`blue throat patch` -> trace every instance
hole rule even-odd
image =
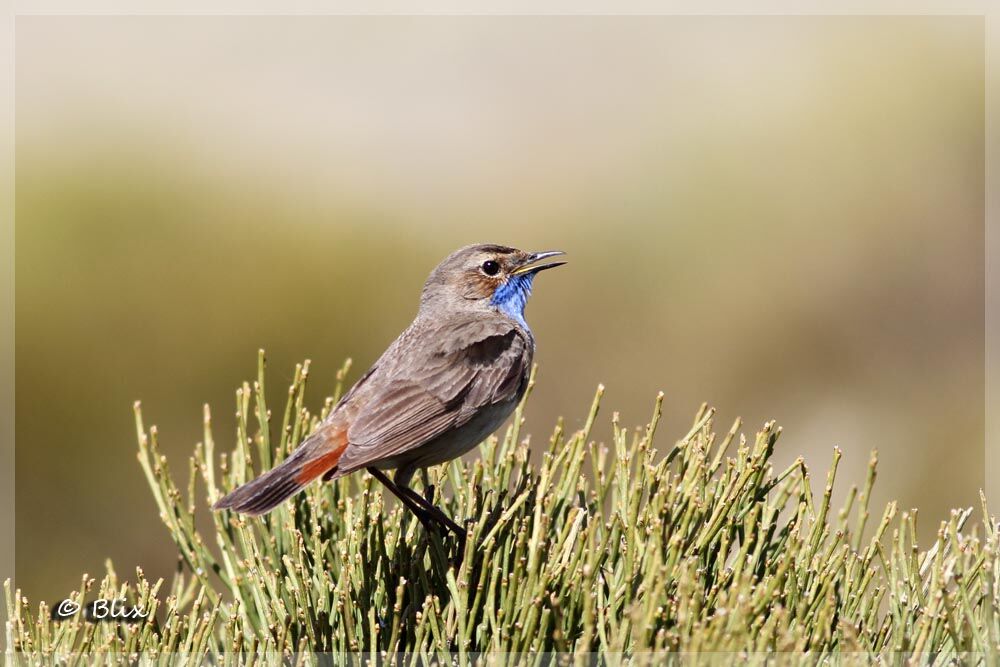
[[[491,300],[493,305],[527,329],[529,328],[524,318],[524,308],[530,295],[535,274],[528,273],[513,276],[505,283],[497,288]]]

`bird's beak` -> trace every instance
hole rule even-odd
[[[564,255],[564,251],[547,251],[531,253],[527,256],[522,265],[513,271],[511,275],[533,274],[548,269],[554,268],[567,263],[563,261],[553,262],[542,264],[536,264],[540,261],[550,257]]]

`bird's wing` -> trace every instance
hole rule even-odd
[[[526,379],[531,360],[530,343],[513,324],[476,318],[441,323],[412,337],[394,350],[393,359],[379,368],[386,374],[379,381],[379,387],[356,413],[347,432],[349,444],[339,465],[341,470],[350,470],[413,449],[466,422],[482,407],[517,397]]]

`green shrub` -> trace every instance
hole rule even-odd
[[[551,653],[641,656],[648,652],[769,652],[918,654],[939,661],[971,657],[989,661],[1000,640],[997,606],[997,525],[984,508],[983,533],[964,532],[973,510],[954,511],[926,550],[918,548],[914,516],[890,504],[869,520],[869,502],[877,461],[873,455],[867,479],[838,511],[829,506],[839,450],[818,495],[802,460],[776,472],[770,461],[780,430],[769,422],[750,441],[741,436],[739,420],[719,438],[713,429],[713,411],[703,406],[689,431],[663,452],[654,446],[662,396],[657,399],[649,426],[629,431],[613,416],[613,441],[607,446],[589,440],[603,390],[598,390],[583,430],[570,434],[557,424],[537,467],[531,464],[520,409],[503,437],[487,439],[471,462],[457,461],[429,470],[421,485],[432,484],[444,511],[465,521],[470,535],[460,567],[454,537],[427,531],[366,473],[314,486],[263,519],[213,512],[214,530],[204,535],[195,526],[194,511],[284,457],[334,404],[334,395],[315,416],[304,407],[308,362],[298,367],[278,426],[265,401],[263,353],[256,382],[237,389],[237,445],[218,457],[209,411],[205,408],[204,437],[188,463],[190,482],[178,489],[157,443],[156,427],[145,428],[136,404],[140,462],[183,563],[170,585],[146,580],[140,568],[127,584],[111,568],[100,583],[86,576],[72,599],[125,598],[153,612],[156,621],[133,625],[52,620],[45,602],[33,609],[7,582],[8,648],[35,656],[99,653],[155,656],[254,653],[454,654],[456,659],[486,652],[509,655]]]

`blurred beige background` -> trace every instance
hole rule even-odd
[[[271,391],[289,382],[295,361],[312,358],[311,405],[319,407],[344,356],[355,358],[354,379],[411,318],[426,272],[459,244],[483,241],[570,252],[570,267],[541,276],[527,314],[539,341],[540,379],[528,411],[528,432],[547,435],[558,415],[579,426],[598,382],[607,384],[606,414],[620,409],[625,423],[643,423],[660,388],[667,394],[661,446],[682,435],[701,400],[718,406],[722,430],[739,414],[751,430],[770,417],[786,426],[777,457],[784,463],[803,452],[820,480],[836,444],[845,450],[840,483],[862,482],[869,449],[881,450],[877,504],[892,498],[921,509],[921,530],[932,531],[951,507],[974,503],[983,481],[983,284],[984,118],[983,21],[974,17],[253,17],[19,17],[16,24],[16,301],[17,581],[32,599],[59,599],[111,556],[122,574],[139,564],[151,575],[168,576],[175,558],[137,464],[130,403],[140,397],[177,472],[199,438],[201,403],[213,404],[219,443],[234,432],[232,390],[254,372],[257,347],[268,349]]]

